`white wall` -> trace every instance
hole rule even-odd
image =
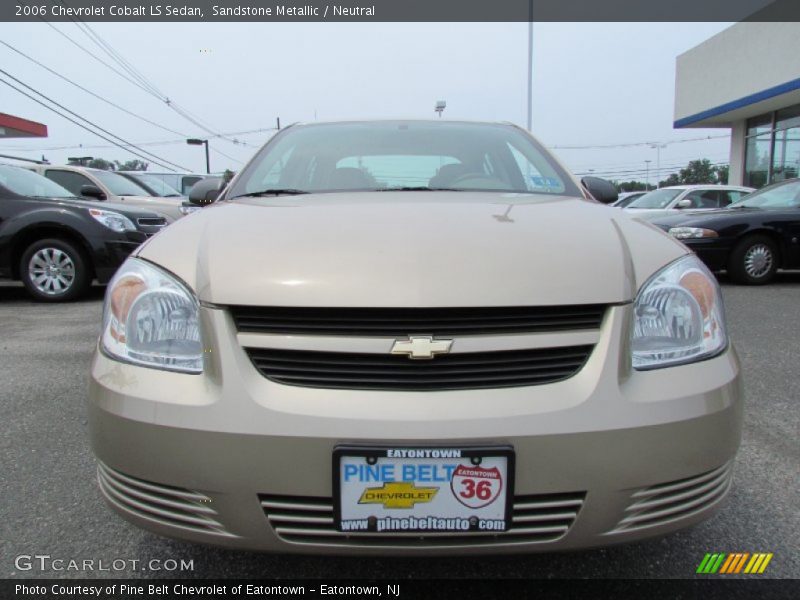
[[[744,172],[746,141],[746,120],[740,120],[733,123],[731,130],[731,143],[729,165],[730,165],[728,185],[744,185]]]
[[[787,82],[800,78],[800,23],[738,23],[683,54],[677,57],[675,107],[675,121]],[[733,117],[737,119],[752,115],[738,111],[734,114],[713,119],[704,126],[729,126]],[[786,98],[781,104],[786,105],[796,102],[794,93],[791,98]],[[753,106],[753,115],[763,112],[764,106]]]

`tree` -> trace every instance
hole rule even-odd
[[[114,162],[116,165],[116,170],[125,171],[147,171],[149,164],[143,161],[136,159],[122,163],[116,160]]]
[[[236,173],[229,169],[226,169],[223,174],[222,177],[223,182],[223,186],[226,186],[232,179],[235,175],[235,174]]]
[[[707,159],[697,159],[689,162],[686,167],[681,169],[677,174],[673,173],[659,183],[659,187],[680,185],[703,184],[727,184],[729,176],[729,165],[723,165],[715,166]]]
[[[707,184],[716,183],[716,168],[711,163],[709,159],[694,160],[689,162],[686,168],[680,170],[679,177],[682,184]]]
[[[78,166],[85,166],[87,167],[105,170],[115,170],[115,165],[111,162],[101,158],[92,158],[87,160],[75,158],[77,159],[69,159],[68,164]]]
[[[669,186],[680,185],[682,182],[680,178],[676,173],[671,173],[666,179],[659,182],[658,187],[665,187]]]
[[[619,192],[626,192],[641,191],[649,189],[644,182],[631,180],[633,181],[622,182],[616,181],[613,182]]]

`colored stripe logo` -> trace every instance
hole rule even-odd
[[[773,556],[773,553],[748,553],[706,553],[696,571],[699,574],[760,574],[764,573]]]

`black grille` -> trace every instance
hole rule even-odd
[[[299,386],[324,388],[420,391],[495,388],[527,386],[556,382],[571,377],[580,370],[590,355],[593,345],[556,348],[472,353],[452,353],[429,360],[412,360],[407,357],[388,354],[367,354],[247,348],[247,352],[254,365],[267,378],[277,383]]]
[[[167,220],[162,217],[141,217],[137,219],[138,229],[148,237],[151,237],[162,230],[167,224]]]
[[[231,306],[230,310],[238,331],[256,333],[389,337],[423,334],[441,336],[501,334],[543,332],[600,328],[606,305],[574,305],[570,306],[531,307],[401,308],[332,308]]]
[[[166,225],[166,219],[162,217],[142,217],[137,219],[138,224],[143,226],[147,226],[162,227]]]

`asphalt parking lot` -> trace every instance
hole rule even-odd
[[[1,577],[216,577],[413,578],[692,577],[705,552],[773,552],[774,556],[765,577],[800,578],[800,409],[800,273],[782,274],[774,284],[761,288],[740,287],[722,281],[729,326],[743,364],[747,402],[743,442],[737,461],[734,486],[722,511],[708,522],[671,536],[638,544],[571,553],[535,554],[513,557],[424,559],[303,557],[229,551],[164,539],[137,529],[116,517],[105,507],[95,483],[95,466],[88,442],[85,400],[89,359],[100,327],[102,288],[94,288],[90,298],[72,305],[34,304],[19,285],[0,284],[0,445],[2,452],[0,519]],[[182,572],[133,570],[81,572],[15,568],[15,556],[41,554],[63,559],[126,560],[191,560],[195,569]]]

